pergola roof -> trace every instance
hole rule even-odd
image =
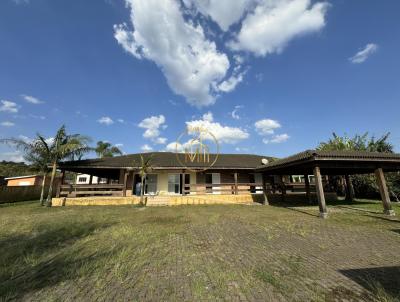
[[[319,166],[322,174],[331,174],[335,175],[348,174],[357,174],[372,173],[376,168],[381,168],[385,171],[400,171],[400,154],[371,152],[363,151],[329,151],[307,150],[292,156],[274,161],[266,165],[260,166],[255,170],[269,174],[286,175],[301,174],[312,174],[314,166]]]

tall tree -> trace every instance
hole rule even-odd
[[[44,201],[44,192],[47,174],[49,170],[48,166],[50,161],[50,154],[44,143],[46,140],[38,134],[34,140],[30,141],[19,139],[12,138],[8,139],[4,139],[0,140],[0,143],[5,143],[10,145],[20,150],[24,153],[24,159],[28,162],[32,164],[31,169],[35,171],[39,171],[42,175],[42,179],[40,200],[40,204],[43,205]]]
[[[369,137],[368,132],[358,136],[358,134],[351,138],[346,135],[340,136],[333,132],[333,137],[326,142],[320,143],[317,149],[325,151],[340,150],[377,152],[390,153],[394,153],[394,146],[388,141],[390,134],[389,132],[377,139],[373,136]],[[378,189],[375,183],[374,176],[366,175],[352,175],[352,182],[357,195],[368,197],[378,193]],[[388,180],[388,187],[391,195],[397,200],[400,195],[400,175],[397,173],[387,174]],[[336,181],[334,177],[332,182],[337,183],[335,186],[337,191],[344,191],[343,182],[343,176],[338,176],[342,181]]]
[[[333,137],[326,142],[321,142],[317,148],[319,150],[331,151],[332,150],[352,150],[361,151],[378,152],[393,153],[394,148],[392,144],[388,140],[391,133],[387,133],[377,139],[373,136],[369,138],[368,132],[361,135],[356,135],[352,138],[347,136],[346,134],[343,136],[339,136],[335,133],[333,133]]]
[[[108,142],[98,141],[96,146],[94,149],[98,157],[103,158],[108,157],[112,157],[116,155],[122,155],[122,151],[116,146],[114,146]]]
[[[55,136],[49,143],[40,136],[39,137],[50,155],[50,161],[52,169],[50,184],[49,190],[46,202],[46,206],[51,206],[52,192],[54,180],[56,174],[57,164],[61,161],[68,159],[72,160],[76,157],[79,157],[83,154],[92,150],[87,144],[91,141],[88,137],[77,134],[67,134],[65,125],[63,125],[57,132]]]

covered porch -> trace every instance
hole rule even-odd
[[[343,176],[346,182],[346,195],[350,200],[354,198],[354,191],[351,180],[351,176],[357,174],[374,174],[379,188],[384,214],[394,216],[395,214],[392,208],[384,173],[400,171],[400,154],[363,152],[359,151],[323,151],[310,150],[279,160],[278,160],[256,169],[257,172],[261,172],[264,178],[273,175],[283,176],[286,175],[304,175],[307,200],[311,198],[310,182],[308,176],[313,174],[315,181],[315,189],[319,207],[320,218],[328,218],[328,210],[326,205],[324,188],[323,183],[323,176],[328,175]],[[264,193],[266,200],[268,191],[265,183],[263,183]],[[282,181],[282,196],[287,192]]]
[[[207,171],[197,172],[191,171],[184,169],[165,169],[155,168],[147,174],[144,180],[144,194],[147,196],[178,196],[201,195],[230,195],[263,194],[263,190],[262,177],[260,173],[254,173],[254,170],[250,169],[235,170],[231,169],[211,169]],[[84,168],[77,167],[73,168],[65,168],[61,167],[61,181],[56,193],[56,197],[66,197],[70,198],[111,196],[112,197],[127,197],[140,195],[140,189],[141,179],[138,169],[132,168],[115,169],[113,168],[108,169]],[[89,175],[90,179],[88,183],[81,184],[72,182],[65,182],[65,176],[66,172],[72,172],[78,175]],[[95,183],[92,181],[95,177],[108,180],[104,183]]]

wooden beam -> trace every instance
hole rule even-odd
[[[353,201],[354,199],[354,188],[351,179],[349,175],[345,175],[346,187],[346,200]]]
[[[237,195],[238,193],[238,173],[236,172],[234,172],[234,191],[235,193],[233,194]]]
[[[395,213],[392,208],[389,193],[387,187],[386,181],[384,176],[383,169],[379,168],[375,170],[375,173],[377,184],[379,188],[383,205],[384,209],[384,214],[391,216],[395,216]]]
[[[314,167],[314,172],[316,191],[318,199],[319,207],[320,214],[318,215],[322,218],[327,218],[328,214],[325,199],[324,192],[320,170],[321,169],[318,166]]]
[[[128,171],[126,170],[125,169],[124,174],[123,193],[123,197],[126,197],[127,185]]]
[[[307,201],[310,203],[312,202],[311,197],[310,187],[310,183],[308,175],[304,175],[305,182],[306,196]]]
[[[56,196],[57,198],[60,197],[61,187],[63,184],[65,176],[65,170],[62,170],[61,173],[61,177],[58,183],[56,192]]]
[[[263,194],[264,198],[263,203],[265,205],[269,205],[269,203],[267,193],[268,193],[267,190],[266,181],[264,173],[262,173],[262,182]]]

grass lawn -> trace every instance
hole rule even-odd
[[[342,202],[329,206],[330,216],[327,220],[317,218],[318,207],[296,207],[229,205],[160,207],[144,208],[130,206],[68,207],[50,208],[40,207],[37,202],[25,202],[0,206],[0,300],[69,301],[196,301],[201,300],[248,301],[366,301],[376,299],[380,301],[400,301],[400,219],[382,215],[382,204],[365,200],[349,204]],[[400,216],[400,206],[394,205],[395,212]]]

